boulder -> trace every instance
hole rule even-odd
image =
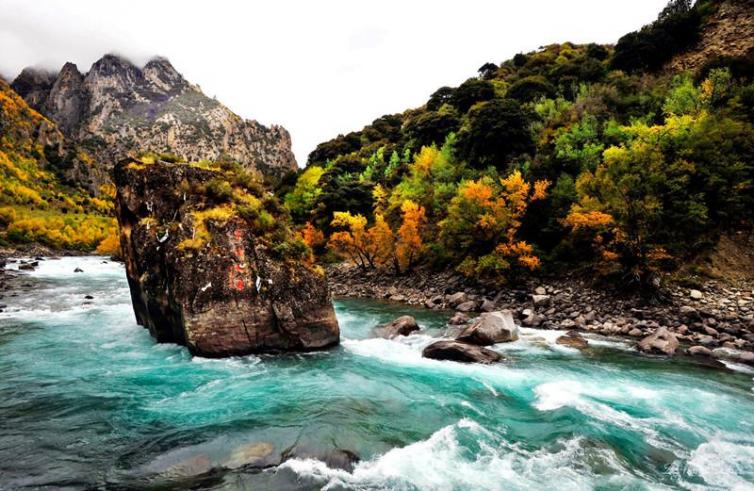
[[[534,294],[530,296],[535,306],[545,306],[549,304],[551,299],[550,295],[542,295]]]
[[[459,305],[463,303],[468,301],[469,299],[468,295],[464,292],[457,292],[447,297],[446,302],[450,307],[454,308]]]
[[[564,335],[556,339],[556,344],[563,345],[574,348],[581,349],[588,347],[588,341],[584,338],[576,331],[570,331]]]
[[[701,299],[703,296],[702,292],[698,290],[694,289],[689,290],[689,294],[690,298],[697,300]]]
[[[409,315],[404,315],[396,319],[389,323],[376,328],[377,334],[381,337],[389,339],[398,336],[406,336],[420,329],[414,317]]]
[[[222,462],[222,466],[229,469],[235,469],[243,467],[263,468],[272,466],[278,464],[280,460],[277,456],[273,455],[274,444],[267,442],[255,442],[242,445],[234,448],[226,460]]]
[[[465,302],[464,302],[455,306],[455,309],[460,312],[471,312],[475,310],[476,310],[477,306],[478,305],[476,301],[470,300]]]
[[[449,319],[448,324],[451,325],[463,325],[469,322],[469,316],[466,314],[461,312],[457,312]]]
[[[281,455],[281,461],[286,461],[293,458],[300,459],[315,459],[323,462],[329,467],[333,469],[341,469],[352,473],[355,464],[360,461],[360,457],[354,452],[348,449],[334,448],[323,448],[305,444],[298,443],[293,446],[285,450]]]
[[[480,311],[485,312],[491,312],[495,310],[496,306],[495,302],[492,300],[488,299],[484,299],[482,303],[479,308]]]
[[[292,235],[283,221],[275,218],[276,207],[270,195],[263,194],[259,186],[237,170],[187,164],[172,164],[160,161],[150,164],[127,159],[117,164],[114,175],[117,190],[116,214],[120,227],[120,239],[136,321],[143,326],[160,342],[174,342],[187,346],[192,354],[210,357],[221,357],[273,351],[296,351],[320,349],[339,344],[339,330],[324,272],[295,258],[287,241]],[[222,193],[222,189],[233,189],[233,193]]]
[[[649,353],[661,353],[669,356],[673,355],[678,347],[679,343],[675,335],[665,327],[661,326],[655,330],[655,332],[641,340],[638,344],[638,347],[641,351]]]
[[[473,324],[464,329],[457,338],[458,341],[479,345],[491,345],[497,343],[516,341],[519,337],[519,330],[513,319],[511,312],[507,310],[480,314]]]
[[[696,345],[687,349],[688,354],[695,356],[704,356],[708,357],[712,356],[712,351],[705,347],[700,345]]]
[[[422,357],[439,360],[447,360],[460,362],[489,364],[501,361],[504,358],[499,353],[482,347],[457,341],[447,340],[435,342],[425,347],[422,353]]]

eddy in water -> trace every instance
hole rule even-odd
[[[337,489],[754,489],[754,372],[742,366],[708,367],[686,359],[641,357],[620,341],[590,336],[588,348],[580,350],[554,343],[562,332],[522,329],[519,341],[490,347],[506,356],[507,362],[493,365],[472,365],[421,358],[422,349],[445,335],[447,315],[374,301],[338,300],[335,305],[343,344],[329,351],[278,356],[248,356],[217,360],[191,356],[183,346],[156,343],[146,330],[135,324],[123,266],[92,257],[40,261],[39,267],[14,280],[19,287],[4,298],[0,330],[0,488],[90,488]],[[406,313],[416,317],[421,329],[416,334],[390,339],[377,338],[373,328]]]

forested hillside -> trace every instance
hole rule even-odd
[[[0,247],[12,244],[37,243],[56,249],[98,250],[103,253],[112,253],[117,249],[116,226],[112,213],[114,190],[112,185],[103,189],[99,198],[91,195],[80,181],[91,172],[96,172],[96,166],[88,154],[67,143],[54,124],[29,107],[4,81],[0,80]]]
[[[362,129],[320,144],[309,156],[307,167],[284,192],[286,205],[302,229],[306,241],[325,259],[348,258],[367,269],[382,266],[403,273],[419,264],[454,269],[474,278],[503,281],[524,272],[577,270],[617,276],[626,284],[646,286],[656,284],[659,271],[672,271],[715,243],[721,231],[749,229],[754,201],[754,51],[738,45],[734,56],[711,56],[693,70],[679,71],[670,68],[673,59],[690,54],[701,44],[710,45],[708,26],[721,7],[741,13],[751,13],[751,2],[725,2],[672,0],[652,24],[622,37],[615,46],[558,44],[516,56],[500,64],[488,63],[458,87],[441,87],[419,108],[381,117]]]

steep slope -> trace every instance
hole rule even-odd
[[[155,58],[140,69],[125,59],[112,55],[106,55],[92,65],[88,73],[82,74],[74,64],[67,62],[56,76],[27,67],[14,81],[11,86],[34,108],[58,124],[62,132],[69,138],[81,144],[110,169],[120,159],[145,152],[174,153],[188,160],[204,160],[231,159],[276,179],[297,169],[288,132],[280,126],[266,127],[254,121],[244,120],[217,101],[204,95],[198,87],[186,81],[165,58]]]
[[[697,70],[705,65],[722,57],[733,58],[754,58],[754,0],[729,0],[724,2],[714,2],[708,7],[711,11],[703,24],[699,38],[690,51],[680,54],[668,63],[667,67],[670,71],[677,72],[687,70]]]
[[[92,250],[108,237],[115,237],[115,223],[112,214],[112,185],[99,190],[100,198],[93,197],[86,187],[103,178],[93,160],[86,152],[68,143],[55,124],[31,108],[4,81],[0,80],[0,245],[35,242],[56,248]],[[78,181],[85,185],[74,185]]]
[[[409,250],[408,266],[419,261],[437,267],[452,268],[477,279],[506,281],[541,265],[550,272],[593,271],[650,291],[661,273],[672,271],[713,247],[721,235],[751,229],[754,200],[754,66],[750,59],[754,16],[754,2],[738,0],[711,1],[671,0],[654,22],[621,37],[615,46],[552,44],[500,63],[487,63],[458,87],[440,87],[421,107],[379,118],[363,128],[322,143],[309,155],[308,166],[285,196],[285,203],[320,253],[366,258],[362,267],[398,265]]]

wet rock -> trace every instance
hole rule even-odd
[[[687,352],[691,355],[696,356],[704,356],[708,357],[712,356],[712,351],[707,348],[703,346],[697,345],[687,348]]]
[[[437,341],[425,347],[422,353],[422,357],[439,360],[445,360],[469,363],[474,363],[489,364],[501,361],[504,358],[499,353],[479,346],[461,342],[460,341]]]
[[[463,303],[468,301],[469,299],[468,295],[464,292],[457,292],[447,297],[446,302],[450,307],[455,308],[459,305]]]
[[[437,295],[425,301],[425,307],[431,309],[435,309],[439,308],[443,305],[444,297],[441,295]]]
[[[498,343],[516,341],[519,337],[519,329],[513,319],[511,312],[506,310],[481,314],[477,320],[471,325],[463,330],[457,338],[458,341],[480,345],[490,345]]]
[[[470,300],[457,305],[456,305],[455,309],[460,312],[471,312],[475,310],[476,310],[478,303],[475,301]]]
[[[560,336],[556,341],[557,344],[579,349],[583,349],[588,347],[588,341],[584,338],[576,331],[569,331],[566,335]]]
[[[754,352],[748,351],[744,351],[738,353],[735,358],[736,361],[742,363],[748,364],[750,365],[754,365]]]
[[[29,263],[25,263],[23,264],[19,264],[18,269],[21,270],[34,270],[35,268],[35,266],[33,264]]]
[[[261,468],[278,464],[279,460],[273,456],[274,444],[267,442],[255,442],[236,447],[222,464],[222,466],[230,469],[234,469],[244,467],[250,467]]]
[[[491,312],[495,310],[496,306],[495,302],[489,299],[484,299],[480,307],[479,308],[480,311],[485,312]]]
[[[329,467],[335,469],[341,469],[352,473],[355,464],[360,461],[360,457],[354,452],[350,450],[337,448],[333,449],[325,449],[311,448],[305,445],[298,444],[282,452],[281,458],[282,462],[294,458],[299,459],[315,459],[324,462]]]
[[[84,299],[89,300],[91,300],[95,298],[91,295],[86,295],[85,294]]]
[[[211,459],[205,455],[198,455],[177,463],[166,469],[164,473],[166,477],[173,478],[181,478],[198,476],[209,472],[214,468]]]
[[[182,192],[185,183],[200,189],[223,174],[217,171],[184,164],[153,163],[148,165],[133,161],[123,161],[115,168],[116,207],[130,292],[137,322],[148,328],[157,341],[184,344],[194,354],[210,357],[223,357],[270,351],[299,351],[325,348],[339,343],[339,330],[324,274],[315,268],[294,260],[285,260],[272,248],[276,245],[262,235],[257,236],[247,220],[231,208],[216,205],[211,196],[198,192]],[[197,222],[205,229],[197,244]],[[216,214],[220,218],[200,219],[202,213]]]
[[[388,339],[398,336],[406,336],[420,329],[415,318],[409,315],[404,315],[396,319],[389,323],[379,327],[374,331],[381,337]]]
[[[448,324],[453,325],[463,325],[469,322],[469,316],[466,314],[461,312],[457,312],[449,319]]]
[[[76,267],[74,270],[74,273],[83,273],[84,271],[80,267]]]
[[[638,347],[641,351],[649,353],[659,353],[671,356],[673,355],[678,347],[679,343],[675,335],[664,326],[656,329],[654,333],[646,337],[639,342]]]

